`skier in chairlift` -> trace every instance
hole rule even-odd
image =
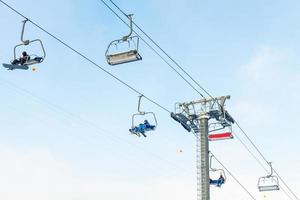
[[[29,60],[30,60],[30,57],[25,50],[24,52],[23,50],[21,57],[18,59],[13,60],[11,63],[13,65],[20,65],[18,64],[23,65]]]
[[[220,186],[223,185],[225,183],[225,179],[221,173],[220,176],[217,180],[214,180],[210,178],[209,183],[212,185],[214,185],[218,187],[222,187]]]
[[[148,131],[153,131],[155,129],[156,125],[152,125],[147,121],[149,120],[144,120],[144,123],[140,123],[139,125],[134,127],[128,130],[130,131],[130,132],[139,136],[139,134],[141,134],[145,137],[146,137],[148,136],[144,133]]]

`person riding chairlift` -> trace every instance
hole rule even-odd
[[[29,60],[30,60],[30,57],[25,50],[24,52],[23,50],[21,57],[18,59],[13,60],[11,63],[13,65],[20,65],[18,64],[23,65]]]
[[[220,179],[214,180],[213,181],[210,177],[209,183],[212,185],[216,185],[217,187],[221,187],[221,185],[225,183],[225,179],[222,174],[221,174],[219,178]]]
[[[151,125],[148,121],[149,120],[144,120],[144,123],[140,123],[139,125],[134,127],[128,130],[132,133],[137,135],[142,134],[145,138],[146,136],[145,132],[150,131],[155,129],[155,125]]]

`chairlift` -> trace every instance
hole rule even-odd
[[[219,109],[219,111],[215,111],[213,114],[216,121],[210,124],[209,125],[209,133],[208,137],[209,141],[224,140],[229,139],[233,139],[232,129],[232,125],[235,122],[233,118],[224,107],[224,106],[225,98],[221,103]]]
[[[208,140],[210,141],[214,141],[223,140],[232,139],[234,138],[232,132],[232,125],[228,125],[224,127],[222,123],[223,122],[217,122],[209,124],[209,129]]]
[[[212,165],[212,160],[214,156],[212,155],[210,155],[209,167],[210,177],[209,184],[212,185],[217,186],[215,187],[220,187],[225,183],[227,178],[226,177],[225,171],[222,169],[213,168]],[[215,177],[217,176],[218,173],[219,175],[219,177]]]
[[[130,21],[130,30],[129,34],[125,36],[121,39],[118,39],[113,41],[109,44],[105,54],[106,58],[107,61],[109,65],[115,65],[142,60],[142,58],[140,54],[139,53],[139,37],[137,36],[131,36],[133,31],[132,22],[132,16],[133,14],[126,15]],[[118,46],[119,47],[126,45],[127,42],[127,46],[128,45],[125,50],[118,50]]]
[[[46,53],[42,42],[40,39],[28,40],[24,40],[24,34],[26,22],[29,20],[27,19],[26,19],[22,21],[23,25],[22,24],[21,39],[21,43],[16,45],[14,48],[14,58],[9,65],[4,63],[3,66],[9,70],[19,69],[23,69],[26,70],[30,68],[28,66],[35,64],[38,64],[43,62],[46,56]],[[41,48],[42,52],[42,55],[38,55],[32,54],[22,58],[23,60],[22,61],[17,59],[17,49],[19,49],[19,47],[26,46],[27,46],[33,43],[38,43]]]
[[[275,191],[280,190],[279,186],[279,182],[278,177],[273,175],[273,171],[272,164],[273,163],[269,162],[268,163],[271,169],[271,171],[269,175],[265,176],[259,178],[257,186],[258,186],[258,190],[261,192],[270,191]]]
[[[140,135],[144,135],[142,136],[147,137],[146,132],[150,131],[154,131],[156,128],[158,123],[155,115],[154,112],[149,112],[141,111],[140,108],[141,100],[143,96],[142,94],[140,97],[139,95],[138,108],[138,113],[132,115],[132,124],[131,129],[129,129],[130,132],[140,137]],[[139,117],[143,117],[143,122],[140,121]]]

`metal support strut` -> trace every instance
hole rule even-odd
[[[132,35],[133,29],[133,25],[132,18],[133,14],[128,14],[127,16],[130,21],[130,30],[129,34],[123,37],[123,41],[127,41],[130,36]]]
[[[21,34],[21,41],[24,45],[28,45],[30,42],[30,40],[24,40],[24,34],[26,22],[29,20],[27,19],[26,19],[22,21],[23,24]]]
[[[141,95],[139,96],[138,105],[138,110],[139,114],[144,115],[145,113],[145,112],[140,110],[141,98],[142,100],[143,95]]]

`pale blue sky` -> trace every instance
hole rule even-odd
[[[163,111],[149,102],[143,101],[143,109],[156,113],[159,125],[156,131],[149,134],[149,138],[138,138],[129,134],[131,115],[137,111],[137,95],[64,47],[29,23],[25,34],[28,39],[41,38],[48,53],[44,63],[37,65],[37,72],[27,71],[8,71],[1,67],[0,74],[1,105],[0,150],[0,198],[8,200],[25,199],[65,199],[129,199],[195,199],[195,141],[193,135],[189,134]],[[300,2],[295,0],[261,1],[257,0],[203,1],[196,0],[176,1],[119,1],[115,2],[128,13],[134,13],[134,20],[207,89],[215,96],[231,94],[232,98],[226,106],[253,140],[297,194],[300,189],[299,176],[296,171],[300,166],[298,143],[300,137],[297,129],[300,95],[298,94],[300,73],[299,68],[299,14]],[[104,53],[110,41],[121,37],[128,32],[127,27],[108,10],[99,0],[83,1],[76,0],[46,1],[28,0],[25,4],[19,0],[7,0],[6,2],[43,27],[95,61],[100,65],[172,111],[175,102],[201,98],[144,44],[139,44],[143,61],[111,67],[106,63]],[[235,138],[234,140],[212,143],[210,148],[258,199],[287,200],[283,192],[260,194],[256,188],[257,178],[265,173]],[[14,45],[19,42],[22,19],[0,3],[0,62],[5,63],[12,59]],[[212,199],[250,199],[228,174],[228,183],[220,190],[212,187]],[[234,131],[244,139],[235,126]]]

